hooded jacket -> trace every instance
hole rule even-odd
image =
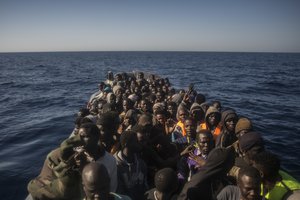
[[[231,118],[238,118],[238,117],[235,111],[231,109],[230,109],[223,112],[222,113],[221,121],[220,124],[222,128],[220,135],[217,137],[216,142],[216,146],[223,147],[227,147],[234,143],[237,139],[234,129],[231,133],[228,129],[226,125],[226,121]]]
[[[210,106],[206,112],[205,117],[205,122],[200,124],[200,130],[205,129],[203,130],[208,130],[212,131],[210,128],[208,121],[208,116],[213,113],[218,113],[216,114],[220,116],[218,117],[221,117],[221,113],[215,108],[216,107]],[[215,141],[221,132],[221,127],[220,125],[216,125],[218,126],[213,130],[212,134],[213,134],[214,139]]]

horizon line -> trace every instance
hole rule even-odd
[[[176,52],[181,53],[179,52],[185,53],[183,52],[190,53],[276,53],[285,54],[283,53],[290,54],[299,54],[300,52],[291,52],[271,51],[207,51],[203,50],[199,51],[191,50],[110,50],[106,51],[102,50],[73,50],[69,51],[65,50],[61,51],[57,50],[59,51],[13,51],[1,52],[0,50],[0,54],[22,53],[82,53],[87,52],[85,53],[92,52]]]

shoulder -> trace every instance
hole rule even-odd
[[[239,200],[240,196],[240,191],[238,187],[233,185],[229,185],[225,187],[221,190],[221,191],[217,196],[217,200]]]
[[[110,195],[116,200],[131,200],[131,198],[125,195],[118,194],[111,192],[110,191]]]

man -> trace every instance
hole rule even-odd
[[[280,161],[276,155],[269,152],[265,151],[258,154],[253,157],[253,166],[258,169],[261,175],[262,179],[262,195],[266,198],[264,199],[273,200],[296,199],[300,199],[300,183],[294,178],[285,171],[280,170]]]
[[[154,188],[150,190],[145,193],[145,199],[148,200],[176,200],[177,196],[176,191],[178,187],[178,180],[176,174],[176,172],[171,168],[166,168],[159,170],[155,175],[155,188]]]
[[[28,185],[28,190],[34,199],[77,199],[80,195],[80,176],[79,174],[86,163],[93,162],[95,161],[105,165],[108,170],[112,180],[111,183],[111,191],[115,191],[117,184],[117,173],[116,162],[113,156],[109,155],[99,143],[99,131],[96,125],[92,123],[85,123],[80,126],[78,134],[76,136],[69,138],[62,142],[59,148],[56,149],[49,153],[39,176],[33,180]]]
[[[219,148],[214,148],[209,154],[205,164],[203,167],[203,170],[201,170],[193,176],[190,181],[185,184],[177,200],[185,200],[189,199],[190,200],[199,199],[200,196],[202,200],[208,200],[215,199],[217,195],[220,191],[220,189],[224,187],[224,184],[228,184],[226,180],[226,175],[233,165],[234,163],[234,150],[230,148],[229,149]]]
[[[118,187],[117,192],[121,194],[125,194],[129,196],[134,200],[138,200],[143,199],[144,193],[148,189],[147,182],[147,167],[143,160],[139,158],[137,153],[141,151],[141,146],[138,142],[136,133],[132,131],[126,131],[122,133],[120,138],[121,150],[115,153],[114,155],[117,161],[118,177]]]
[[[207,158],[209,153],[214,147],[214,143],[212,134],[207,130],[202,130],[196,133],[196,144],[192,144],[188,146],[185,150],[181,152],[181,156],[183,156],[178,163],[178,177],[180,181],[184,183],[191,178],[194,174],[198,172],[205,163],[205,161]]]
[[[227,111],[222,112],[221,123],[222,129],[220,135],[217,137],[216,142],[216,146],[225,148],[233,144],[237,139],[237,138],[235,134],[235,127],[238,120],[238,117],[235,111],[231,109],[225,110]]]
[[[261,192],[260,186],[261,180],[260,176],[259,171],[254,168],[249,166],[249,167],[242,168],[240,169],[237,181],[237,186],[230,185],[225,187],[217,196],[217,200],[261,200],[262,198],[260,195],[260,190]]]
[[[221,119],[221,113],[214,107],[210,106],[206,112],[205,117],[205,122],[201,124],[200,123],[200,127],[201,131],[203,129],[211,131],[214,137],[214,139],[215,141],[220,134],[221,132],[221,128],[222,127],[218,126]]]
[[[84,200],[129,200],[131,199],[127,196],[118,194],[110,192],[110,177],[105,166],[94,162],[88,164],[83,168],[82,175],[82,181],[83,189],[85,193],[85,197]]]

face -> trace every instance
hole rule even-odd
[[[261,192],[260,186],[260,182],[256,180],[251,177],[244,175],[243,175],[238,183],[238,187],[240,188],[241,194],[243,200],[257,200],[261,199],[260,196],[260,190]]]
[[[227,119],[225,123],[227,128],[230,132],[234,132],[237,121],[237,118],[231,118]]]
[[[169,105],[167,108],[167,110],[170,114],[171,116],[175,116],[174,115],[176,111],[175,107]]]
[[[98,144],[98,140],[97,137],[90,134],[89,134],[88,130],[84,128],[80,128],[78,132],[79,136],[80,136],[81,140],[84,144],[84,147],[88,148],[90,147],[94,147]]]
[[[192,120],[185,120],[184,125],[186,132],[188,136],[194,138],[196,133],[196,125],[194,124]]]
[[[140,143],[138,142],[138,138],[136,134],[134,137],[130,137],[132,138],[128,141],[127,146],[127,148],[132,152],[139,152],[141,149],[142,148]]]
[[[109,193],[109,189],[110,190],[108,186],[110,185],[105,181],[103,181],[103,183],[88,183],[84,181],[83,182],[83,188],[85,193],[88,200],[100,200],[101,198],[101,197],[105,196]],[[104,182],[106,184],[103,184]]]
[[[206,134],[200,134],[197,142],[201,152],[205,155],[208,155],[211,150],[213,147],[213,143],[212,138],[211,138]]]
[[[141,103],[141,108],[143,112],[144,110],[144,112],[148,111],[148,103],[146,101],[142,100]]]
[[[116,96],[112,94],[111,96],[110,94],[110,102],[112,103],[116,103]]]
[[[162,100],[162,95],[159,91],[157,94],[156,92],[156,97],[157,101],[161,102]]]
[[[127,100],[124,100],[123,103],[123,111],[126,112],[130,109],[130,106]]]
[[[156,116],[156,120],[160,123],[158,124],[164,125],[166,120],[164,115],[160,114],[157,114]]]
[[[125,126],[130,126],[128,125],[132,124],[132,121],[130,117],[125,117],[124,120],[124,122],[123,122]]]
[[[278,179],[277,177],[270,177],[269,176],[268,172],[262,170],[261,167],[254,162],[252,164],[253,168],[254,167],[260,172],[262,180],[264,187],[268,190],[272,190],[275,186]],[[265,177],[269,177],[270,178],[267,178]]]
[[[211,126],[212,125],[216,126],[218,123],[218,118],[217,113],[211,113],[208,117],[208,122]]]
[[[187,114],[185,110],[179,110],[178,115],[179,113],[179,120],[182,122],[184,122],[187,116]]]

